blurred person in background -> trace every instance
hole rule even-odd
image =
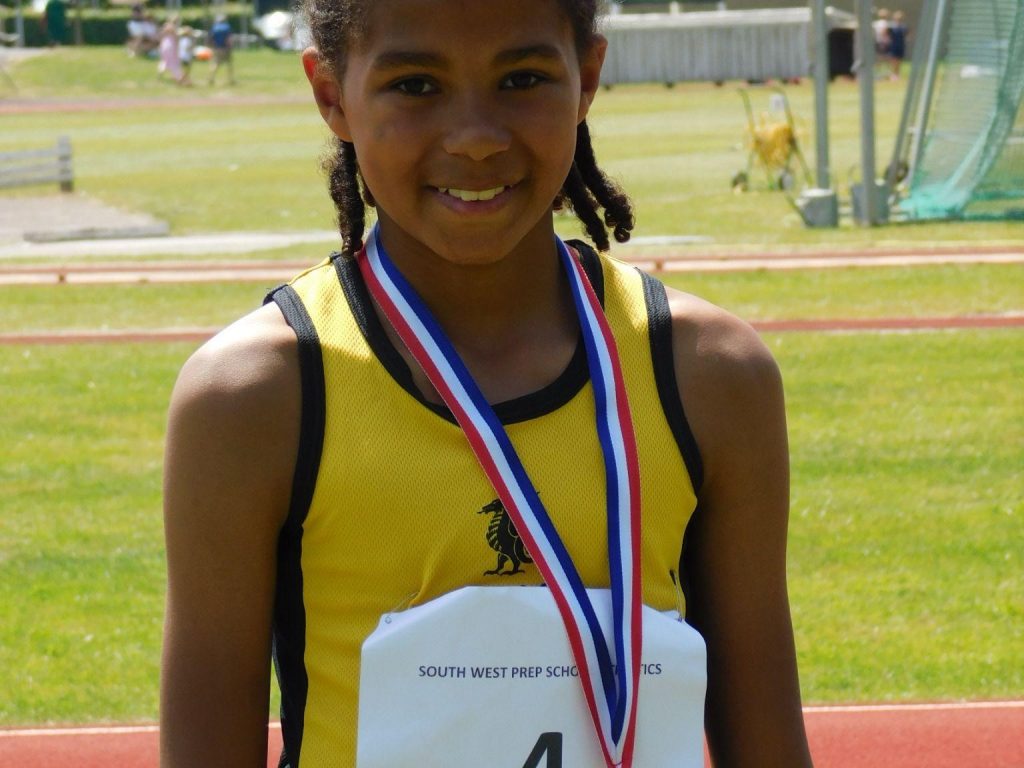
[[[231,27],[225,15],[221,14],[217,16],[209,34],[210,42],[213,52],[213,65],[209,76],[208,85],[214,85],[220,66],[226,66],[229,85],[234,85],[235,81],[233,73],[232,54],[232,32]]]
[[[193,84],[190,77],[191,66],[195,56],[195,31],[189,26],[183,26],[178,34],[178,53],[182,74],[181,85],[190,86]]]
[[[899,80],[901,67],[906,54],[906,47],[908,31],[904,21],[904,15],[901,11],[897,11],[893,14],[891,22],[888,27],[888,58],[891,68],[890,80]]]
[[[183,84],[184,76],[179,55],[178,27],[176,18],[172,18],[165,23],[161,30],[159,47],[160,53],[160,60],[158,64],[158,76],[162,77],[168,73],[176,83]]]
[[[67,22],[66,5],[64,0],[47,0],[42,18],[42,22],[50,47],[56,47],[67,42]]]
[[[127,32],[128,36],[127,47],[130,56],[145,56],[159,47],[159,33],[157,25],[149,15],[145,13],[141,5],[137,4],[132,8],[132,16],[127,23]]]
[[[872,30],[875,46],[875,80],[885,76],[889,57],[889,35],[890,13],[888,9],[882,8],[875,11],[875,19],[872,23]],[[878,67],[883,67],[883,71],[879,71]]]

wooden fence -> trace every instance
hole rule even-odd
[[[66,136],[60,136],[54,146],[43,149],[34,149],[0,152],[0,188],[7,188],[55,183],[60,185],[60,189],[65,192],[73,191],[72,149],[70,139]]]

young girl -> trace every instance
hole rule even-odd
[[[596,167],[585,120],[598,87],[606,42],[595,32],[595,0],[307,0],[314,45],[302,58],[318,108],[338,143],[329,183],[338,211],[344,250],[273,293],[267,304],[210,340],[185,365],[172,397],[166,455],[165,510],[169,579],[163,667],[161,747],[163,766],[263,764],[266,746],[269,657],[273,654],[282,693],[283,766],[363,766],[562,765],[567,765],[699,765],[702,724],[716,766],[808,766],[785,577],[788,465],[782,387],[776,365],[753,329],[720,309],[672,290],[606,256],[610,234],[627,241],[633,222],[629,201]],[[535,713],[507,703],[534,678],[557,678],[565,672],[587,733],[568,732],[560,722],[512,748],[505,737]],[[576,240],[565,246],[554,235],[553,212],[561,206],[573,209],[599,252]],[[566,663],[515,666],[554,625],[557,637],[542,648]],[[657,740],[686,742],[687,758],[647,758]],[[478,673],[493,686],[486,704],[474,704],[465,679]],[[669,672],[701,678],[690,688],[658,688]],[[700,653],[683,659],[663,637],[679,637]],[[463,741],[491,745],[486,754],[460,758]],[[469,667],[459,653],[494,659],[489,667]],[[432,679],[449,693],[417,699]],[[365,231],[366,204],[376,209],[377,226]],[[676,610],[688,624],[665,618]]]
[[[160,56],[158,67],[158,76],[162,78],[164,74],[169,74],[176,83],[183,84],[185,75],[179,55],[179,36],[177,18],[175,17],[166,22],[161,29],[159,46]]]
[[[180,85],[191,86],[192,82],[190,77],[192,64],[195,53],[195,32],[190,26],[183,26],[178,34],[178,55],[182,72],[182,76],[180,81]]]

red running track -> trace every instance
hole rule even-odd
[[[804,712],[811,749],[817,768],[1024,768],[1024,701],[1003,702],[835,707],[809,707]],[[104,728],[0,730],[0,766],[31,768],[155,768],[158,764],[158,731],[156,726],[108,727]],[[271,726],[268,748],[268,766],[276,766],[281,740],[279,727]]]

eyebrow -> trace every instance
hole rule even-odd
[[[548,44],[536,44],[508,50],[501,52],[496,58],[496,62],[503,65],[514,64],[520,61],[534,58],[549,59],[561,59],[561,53],[556,47]]]
[[[444,68],[447,62],[446,57],[442,54],[424,51],[405,51],[395,50],[382,52],[373,59],[372,67],[376,70],[384,70],[409,67],[416,68]],[[495,63],[504,66],[535,58],[555,60],[562,58],[559,50],[554,46],[546,44],[535,44],[506,50],[499,53],[495,58]]]
[[[444,65],[445,59],[442,55],[427,52],[407,51],[385,51],[375,57],[372,64],[374,70],[384,70],[408,67],[427,67],[438,68]]]

